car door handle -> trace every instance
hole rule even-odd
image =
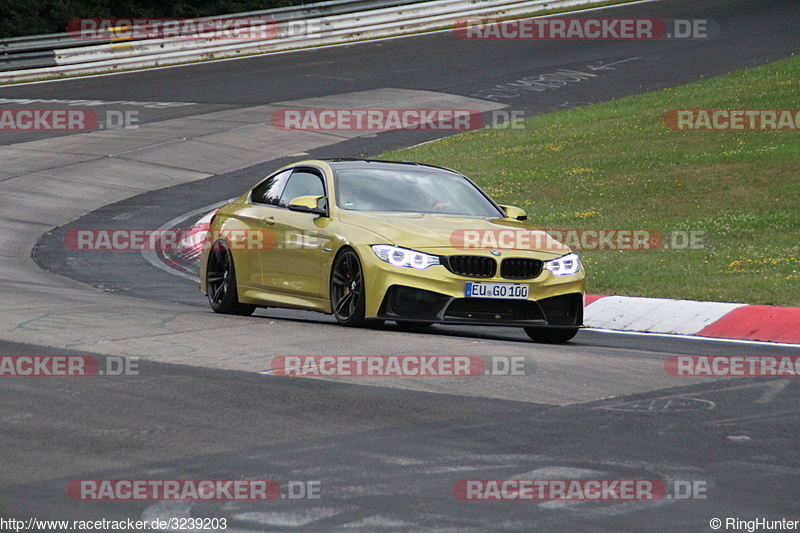
[[[274,225],[275,223],[275,221],[274,216],[267,216],[269,217],[264,217],[263,220],[267,225]]]

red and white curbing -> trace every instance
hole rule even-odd
[[[610,330],[667,334],[688,335],[701,337],[800,344],[800,308],[794,308],[747,304],[616,296],[587,295],[585,301],[584,323],[587,327]],[[183,243],[187,252],[187,260],[194,261],[198,260],[214,210],[202,217],[188,232]]]
[[[588,327],[622,331],[686,335],[713,338],[800,344],[800,308],[793,308],[761,305],[615,296],[587,295],[584,322]]]
[[[186,231],[181,240],[179,248],[184,251],[186,261],[195,261],[199,260],[205,241],[206,235],[209,229],[211,220],[217,210],[216,209],[204,215],[198,220],[194,224],[190,229]]]

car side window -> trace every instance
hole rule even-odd
[[[280,196],[288,179],[292,172],[292,168],[269,177],[256,187],[253,190],[250,197],[252,203],[264,204],[277,206],[279,203]]]
[[[307,169],[296,169],[289,178],[288,182],[281,195],[278,205],[281,207],[287,207],[290,201],[296,197],[305,196],[324,196],[325,192],[322,177],[317,172]]]

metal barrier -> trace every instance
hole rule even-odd
[[[81,34],[69,33],[14,38],[0,41],[0,83],[50,77],[115,71],[323,46],[452,27],[457,21],[467,18],[499,18],[516,17],[553,9],[562,9],[601,2],[606,0],[441,0],[412,2],[397,0],[335,0],[326,2],[230,15],[181,21],[179,30],[173,36],[168,22],[157,22],[149,25],[106,29],[91,38],[82,38]],[[206,28],[225,21],[236,21],[236,28],[214,31],[186,32],[184,28]]]
[[[0,40],[0,72],[19,69],[25,69],[57,66],[55,57],[57,51],[101,44],[111,44],[113,39],[110,33],[106,39],[82,40],[70,32],[52,34],[16,37]],[[286,21],[359,12],[366,10],[405,5],[423,0],[330,0],[330,1],[221,16],[189,19],[197,24],[207,21],[222,19],[271,18],[277,21]]]

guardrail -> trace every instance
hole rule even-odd
[[[501,18],[520,16],[557,8],[562,9],[601,2],[606,0],[442,0],[410,2],[401,0],[335,0],[326,2],[230,15],[181,21],[178,33],[169,32],[169,21],[137,26],[105,29],[90,38],[83,38],[79,32],[15,38],[0,41],[0,83],[52,77],[116,71],[307,48],[392,36],[450,27],[460,19],[484,17]],[[188,32],[184,28],[207,28],[225,21],[235,21],[235,29]],[[254,31],[254,24],[259,24],[258,32]],[[264,28],[265,20],[271,26]]]
[[[114,41],[111,31],[106,39],[79,39],[73,33],[65,32],[61,33],[18,37],[0,40],[0,72],[12,70],[56,66],[55,55],[57,51],[77,48],[83,46],[94,46],[102,43],[110,44]],[[370,9],[406,5],[415,0],[333,0],[312,4],[300,5],[214,17],[188,19],[196,24],[222,19],[240,19],[260,17],[270,17],[276,21],[301,20],[307,18],[352,13]]]

